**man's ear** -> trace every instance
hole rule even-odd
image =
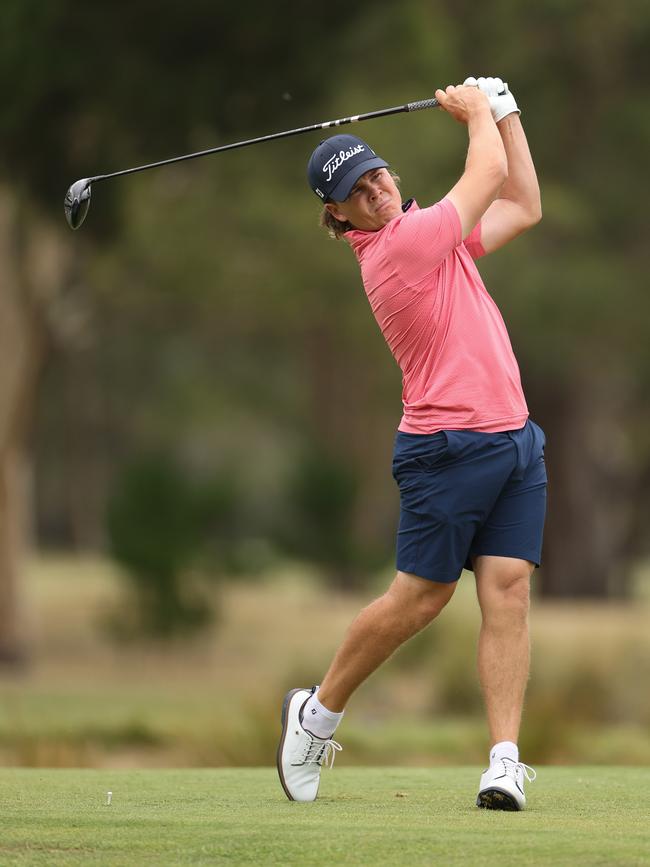
[[[339,210],[335,202],[330,202],[323,205],[333,217],[341,222],[347,222],[348,218]]]

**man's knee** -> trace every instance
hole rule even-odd
[[[499,562],[490,563],[486,569],[477,565],[476,572],[478,596],[483,618],[492,620],[525,621],[528,615],[530,600],[530,579],[534,566],[528,561],[504,558],[498,558]]]
[[[419,628],[423,628],[439,614],[451,598],[458,582],[446,583],[430,581],[408,573],[398,572],[396,577],[389,591],[396,594],[411,616],[417,620]]]
[[[502,589],[503,599],[503,604],[508,611],[515,617],[522,619],[527,619],[530,605],[530,578],[528,574],[522,574],[511,581]]]

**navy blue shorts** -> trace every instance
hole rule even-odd
[[[471,569],[473,556],[490,555],[518,558],[540,564],[546,501],[545,437],[541,428],[530,420],[519,430],[493,434],[466,430],[447,430],[428,435],[397,432],[393,460],[393,475],[399,486],[401,509],[397,541],[397,569],[437,582],[451,583],[458,579],[463,568]]]

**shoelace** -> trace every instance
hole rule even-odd
[[[316,763],[322,766],[323,765],[331,769],[333,766],[336,752],[341,751],[342,747],[339,743],[331,739],[324,742],[319,742],[310,738],[303,751],[302,755],[297,763]]]
[[[525,778],[530,782],[535,781],[537,775],[535,770],[531,767],[521,762],[515,762],[511,760],[501,759],[504,768],[504,772],[508,775],[516,775],[516,771],[520,770]]]

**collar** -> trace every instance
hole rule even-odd
[[[397,221],[402,220],[410,212],[414,212],[420,209],[414,198],[410,198],[401,204],[403,214],[397,216],[380,229],[371,231],[367,230],[352,229],[344,233],[343,237],[350,245],[357,254],[376,238],[388,227],[393,225]]]

